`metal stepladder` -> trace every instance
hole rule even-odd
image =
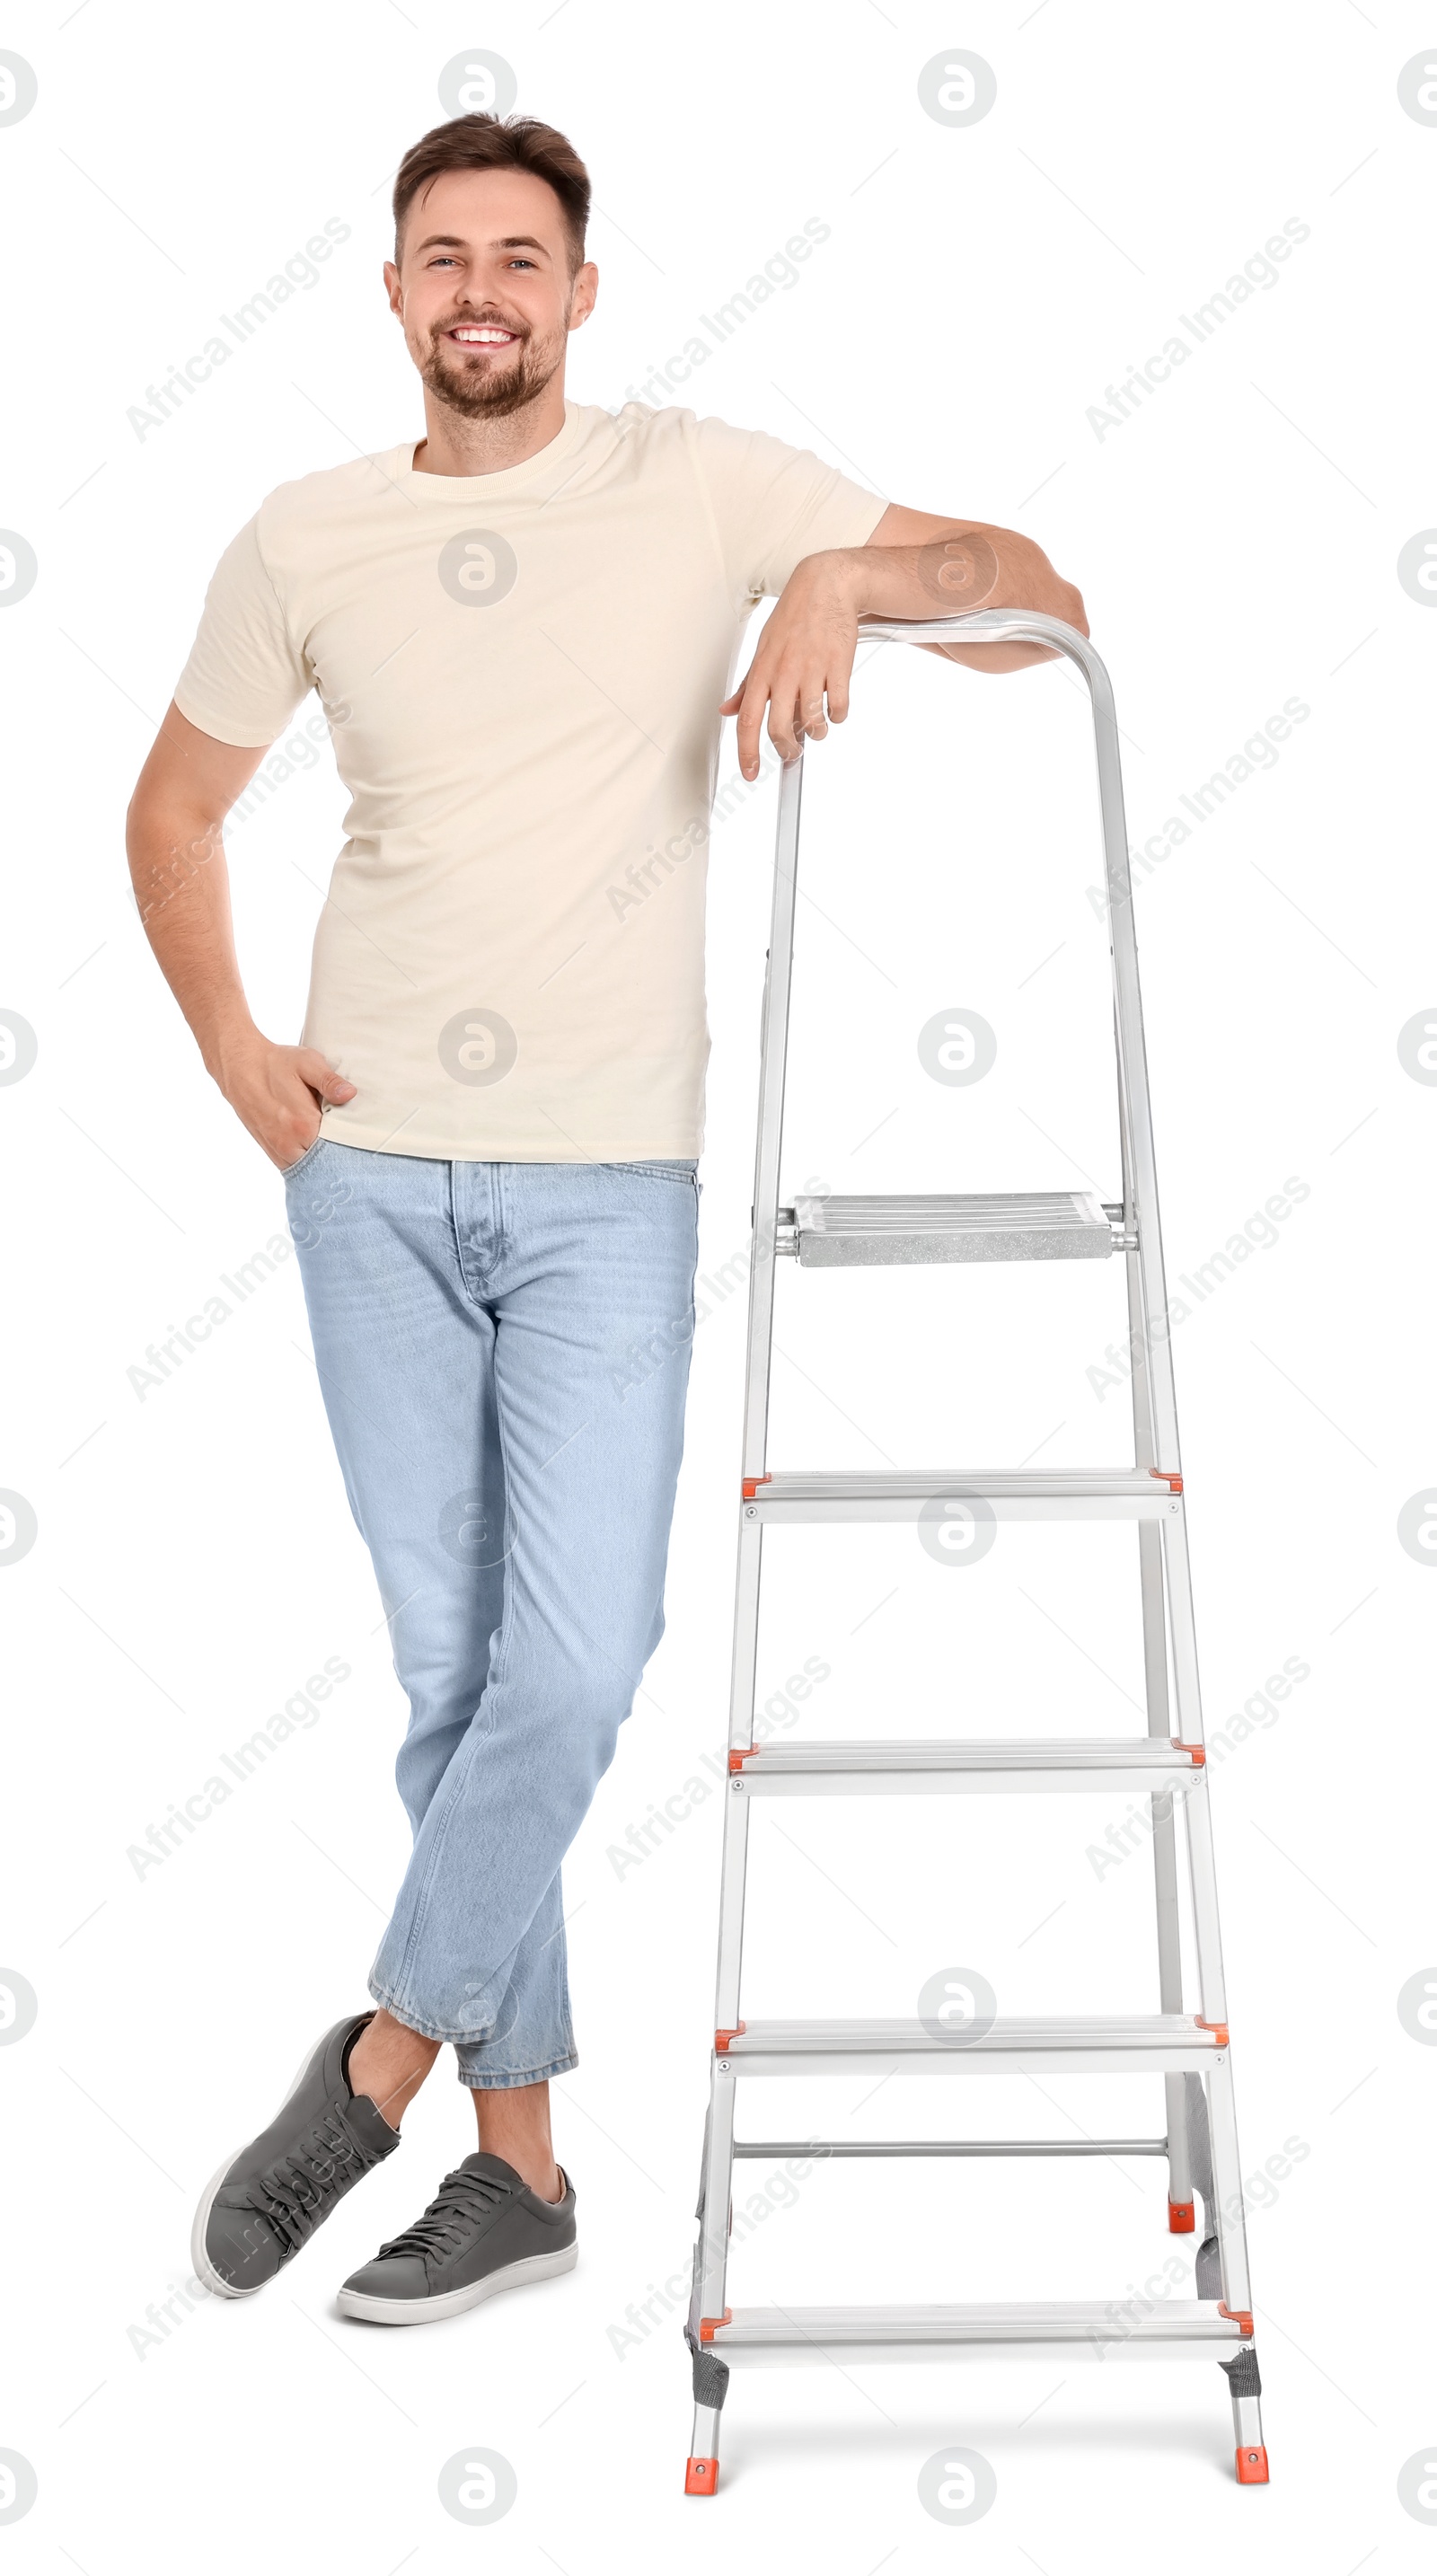
[[[864,625],[863,637],[881,642],[1022,641],[1049,644],[1079,668],[1091,698],[1109,908],[1123,1203],[1112,1207],[1083,1192],[780,1201],[780,1169],[803,761],[785,767],[780,792],[771,937],[763,1007],[736,1612],[713,2055],[688,2322],[695,2411],[686,2492],[716,2491],[720,2418],[732,2366],[1017,2358],[1063,2363],[1094,2357],[1216,2359],[1230,2383],[1239,2483],[1268,2482],[1250,2298],[1171,1353],[1162,1330],[1166,1301],[1116,719],[1108,673],[1087,640],[1061,621],[1007,609],[925,621]],[[740,1984],[749,1812],[754,1796],[1029,1790],[1135,1792],[1150,1797],[1156,1897],[1158,2012],[1139,2017],[1003,2018],[954,2033],[933,2019],[743,2021]],[[1137,1524],[1148,1732],[1132,1738],[754,1743],[760,1579],[764,1529],[789,1522],[900,1522],[977,1512],[997,1520],[1127,1520]],[[808,1265],[1086,1257],[1124,1255],[1133,1362],[1134,1466],[1116,1471],[784,1473],[768,1466],[768,1416],[776,1257]],[[1140,2153],[1167,2157],[1170,2231],[1194,2233],[1194,2192],[1205,2204],[1193,2299],[1132,2304],[1062,2303],[730,2309],[725,2300],[734,2159],[796,2153],[848,2156]],[[735,2101],[741,2078],[955,2073],[1160,2074],[1165,2093],[1165,2135],[1145,2140],[782,2142],[735,2139]],[[1199,2013],[1185,2012],[1175,1809],[1183,1806]]]

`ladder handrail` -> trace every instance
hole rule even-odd
[[[1108,669],[1088,638],[1063,621],[1043,614],[1013,609],[980,609],[959,615],[912,621],[860,621],[859,640],[917,644],[997,641],[1045,643],[1077,666],[1087,683],[1093,718],[1114,986],[1120,1120],[1129,1149],[1131,1204],[1124,1207],[1125,1224],[1138,1226],[1143,1293],[1153,1360],[1150,1393],[1157,1466],[1174,1471],[1181,1469],[1175,1389],[1167,1331],[1167,1304],[1136,940],[1114,696]]]

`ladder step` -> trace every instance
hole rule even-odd
[[[871,1521],[940,1521],[947,1505],[964,1506],[979,1520],[1158,1519],[1180,1513],[1181,1476],[1165,1469],[1115,1469],[1029,1471],[940,1469],[772,1472],[743,1480],[744,1505],[765,1522]]]
[[[999,2016],[987,2027],[942,2034],[920,2019],[847,2020],[839,2019],[752,2020],[716,2036],[717,2057],[736,2074],[774,2077],[852,2075],[860,2063],[864,2073],[959,2074],[970,2072],[1129,2073],[1201,2071],[1228,2042],[1228,2031],[1183,2013],[1142,2016],[1029,2017]]]
[[[1092,1192],[1055,1192],[943,1195],[797,1196],[792,1211],[780,1211],[780,1228],[790,1221],[792,1247],[803,1267],[1102,1258],[1129,1241]]]
[[[748,2365],[1013,2358],[1067,2361],[1120,2357],[1208,2359],[1252,2341],[1251,2317],[1225,2315],[1214,2301],[1134,2298],[1125,2301],[797,2308],[736,2307],[722,2320],[702,2321],[703,2346],[727,2362]]]
[[[1013,2157],[1168,2156],[1169,2140],[1165,2137],[1142,2139],[982,2140],[889,2140],[885,2141],[781,2140],[733,2140],[733,2158],[770,2161],[799,2158],[825,2161],[834,2158],[948,2157],[992,2158]]]
[[[1179,1791],[1191,1785],[1203,1762],[1203,1750],[1163,1738],[1108,1739],[798,1742],[765,1745],[730,1753],[730,1771],[746,1792],[773,1795],[857,1795],[944,1792],[1056,1792],[1094,1790]]]

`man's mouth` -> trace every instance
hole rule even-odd
[[[519,335],[502,326],[488,323],[451,325],[443,336],[458,346],[466,348],[505,348],[516,343]]]

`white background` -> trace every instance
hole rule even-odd
[[[1431,2442],[1430,2057],[1398,2024],[1397,1991],[1431,1962],[1428,1571],[1398,1544],[1397,1513],[1433,1470],[1423,1207],[1434,1094],[1399,1065],[1397,1032],[1433,1002],[1426,716],[1437,621],[1397,580],[1398,550],[1432,521],[1429,255],[1437,133],[1398,104],[1398,72],[1434,36],[1430,11],[1381,0],[1157,10],[1116,0],[673,9],[255,1],[242,12],[65,0],[10,13],[5,40],[38,74],[38,104],[1,133],[12,403],[1,518],[34,547],[39,578],[1,620],[14,862],[2,1005],[38,1033],[35,1070],[5,1089],[9,1391],[0,1480],[38,1515],[38,1541],[1,1571],[14,1667],[0,1960],[39,1997],[34,2029],[3,2051],[12,2271],[0,2443],[34,2464],[39,2497],[3,2539],[16,2567],[504,2567],[817,2562],[839,2571],[1211,2564],[1418,2565],[1432,2545],[1397,2501],[1400,2467]],[[223,545],[273,484],[419,432],[418,390],[380,291],[389,174],[440,108],[442,67],[477,44],[514,66],[520,104],[569,130],[594,173],[600,306],[574,349],[569,391],[614,406],[815,214],[832,235],[675,398],[815,448],[892,499],[1024,527],[1080,586],[1118,694],[1131,836],[1140,845],[1291,698],[1310,713],[1178,850],[1140,874],[1137,902],[1170,1282],[1204,1262],[1294,1177],[1309,1192],[1174,1333],[1209,1732],[1225,1730],[1292,1658],[1307,1678],[1233,1735],[1212,1781],[1272,2487],[1236,2488],[1227,2389],[1212,2365],[735,2374],[717,2502],[682,2497],[690,2396],[680,2326],[707,2077],[720,1798],[709,1794],[638,1864],[614,1857],[724,1738],[744,1297],[718,1293],[699,1328],[664,1641],[565,1877],[582,2066],[557,2089],[557,2147],[579,2186],[582,2260],[572,2277],[420,2333],[385,2337],[337,2319],[334,2286],[418,2209],[473,2138],[447,2059],[406,2123],[405,2145],[260,2301],[184,2305],[190,2207],[220,2154],[262,2124],[318,2029],[358,2005],[407,1841],[389,1770],[404,1711],[321,1413],[292,1258],[157,1390],[127,1372],[284,1223],[280,1186],[209,1084],[141,936],[122,867],[122,813]],[[1080,691],[1057,669],[993,682],[892,650],[864,661],[848,730],[809,755],[789,1180],[843,1188],[1117,1186],[1091,752]],[[965,1961],[1017,2011],[1153,2007],[1147,1858],[1098,1873],[1088,1853],[1131,1801],[791,1802],[755,1820],[748,2009],[909,2013],[926,1975]],[[1011,1529],[971,1573],[934,1568],[902,1530],[771,1545],[763,1692],[815,1657],[830,1671],[797,1723],[818,1732],[1113,1732],[1140,1725],[1134,1546],[1126,1529]],[[774,1463],[1095,1464],[1125,1455],[1125,1395],[1088,1377],[1125,1329],[1119,1268],[781,1279]],[[1122,2297],[1169,2256],[1161,2164],[832,2164],[742,2235],[733,2299]],[[701,1269],[713,1278],[746,1241],[773,778],[714,835],[711,1070]],[[343,798],[321,759],[230,838],[243,963],[262,1025],[293,1036]],[[757,2089],[748,2134],[1153,2131],[1159,2087],[990,2084],[976,2106],[960,2087]],[[333,1656],[352,1676],[241,1792],[140,1880],[126,1851]],[[140,438],[126,413],[334,216],[351,238],[177,414]],[[1310,237],[1118,428],[1087,414],[1293,217]],[[917,1030],[952,1005],[982,1011],[1000,1044],[983,1085],[942,1089],[918,1065]],[[918,2470],[956,2440],[993,2463],[996,2504],[955,2537],[922,2509]],[[440,2467],[476,2443],[513,2463],[518,2501],[477,2539],[440,2505]],[[919,72],[956,44],[992,64],[997,104],[967,130],[923,112]]]

